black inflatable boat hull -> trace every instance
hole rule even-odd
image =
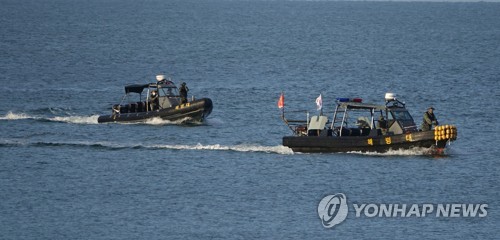
[[[204,99],[195,100],[188,103],[179,105],[174,107],[167,108],[154,111],[140,112],[134,112],[124,113],[109,115],[100,116],[97,123],[120,122],[138,122],[154,118],[160,118],[164,120],[174,121],[181,120],[185,120],[188,122],[203,122],[210,114],[212,110],[213,106],[211,99],[207,98],[202,98]]]
[[[342,137],[328,136],[289,136],[283,137],[283,145],[289,147],[295,152],[303,152],[307,153],[320,152],[386,152],[390,150],[403,149],[408,149],[416,147],[444,149],[448,141],[444,140],[436,141],[435,138],[434,131],[425,131],[423,132],[417,132],[387,136],[346,136]]]

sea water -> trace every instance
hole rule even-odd
[[[500,214],[499,160],[500,64],[500,3],[277,1],[111,1],[5,0],[0,11],[0,239],[333,239],[422,239],[498,239]],[[299,154],[281,145],[281,138],[292,133],[281,121],[276,103],[281,92],[285,93],[285,111],[302,110],[294,116],[305,121],[306,113],[317,115],[315,100],[322,93],[325,114],[332,115],[335,97],[361,97],[366,102],[382,104],[385,92],[392,92],[406,104],[418,125],[426,108],[432,105],[440,123],[457,125],[458,137],[441,156],[428,155],[425,149],[398,150],[382,153]],[[126,84],[152,82],[162,72],[178,83],[186,82],[195,98],[208,97],[214,101],[213,112],[204,124],[189,125],[157,119],[135,124],[97,124],[98,116],[111,113],[111,106],[120,101]],[[357,217],[352,205],[363,204],[488,204],[486,217]],[[349,207],[348,219],[333,228],[324,228],[318,213],[318,205],[324,196],[345,193]]]

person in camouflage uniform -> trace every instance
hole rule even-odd
[[[439,124],[433,112],[434,108],[433,107],[429,107],[425,113],[424,113],[422,126],[421,127],[422,131],[427,131],[431,130],[433,125],[436,126]]]

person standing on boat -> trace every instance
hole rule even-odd
[[[185,82],[184,81],[181,85],[179,92],[180,94],[181,100],[181,104],[187,103],[188,101],[187,99],[189,88],[187,87]]]
[[[157,91],[153,90],[151,93],[150,100],[151,110],[153,110],[153,111],[158,109],[159,107],[159,100],[158,96],[159,98]]]
[[[422,131],[427,131],[431,130],[433,125],[436,126],[439,124],[433,112],[434,108],[433,107],[429,107],[425,113],[424,113],[422,126],[421,127]]]
[[[384,136],[386,134],[387,130],[387,122],[382,114],[381,116],[380,114],[378,122],[378,126],[381,130],[381,132]]]

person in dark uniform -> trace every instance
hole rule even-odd
[[[436,126],[439,124],[433,112],[434,108],[433,107],[429,107],[425,113],[424,113],[422,126],[421,127],[422,131],[427,131],[431,130],[433,125]]]
[[[150,95],[150,102],[151,110],[153,110],[153,111],[158,109],[159,107],[159,97],[157,91],[153,90]]]
[[[189,88],[187,87],[185,82],[184,81],[181,85],[179,92],[180,94],[181,100],[181,104],[187,103],[188,101],[187,99]]]
[[[381,130],[381,132],[384,136],[386,134],[387,130],[387,122],[382,114],[381,116],[380,114],[378,122],[378,128],[382,129]]]

